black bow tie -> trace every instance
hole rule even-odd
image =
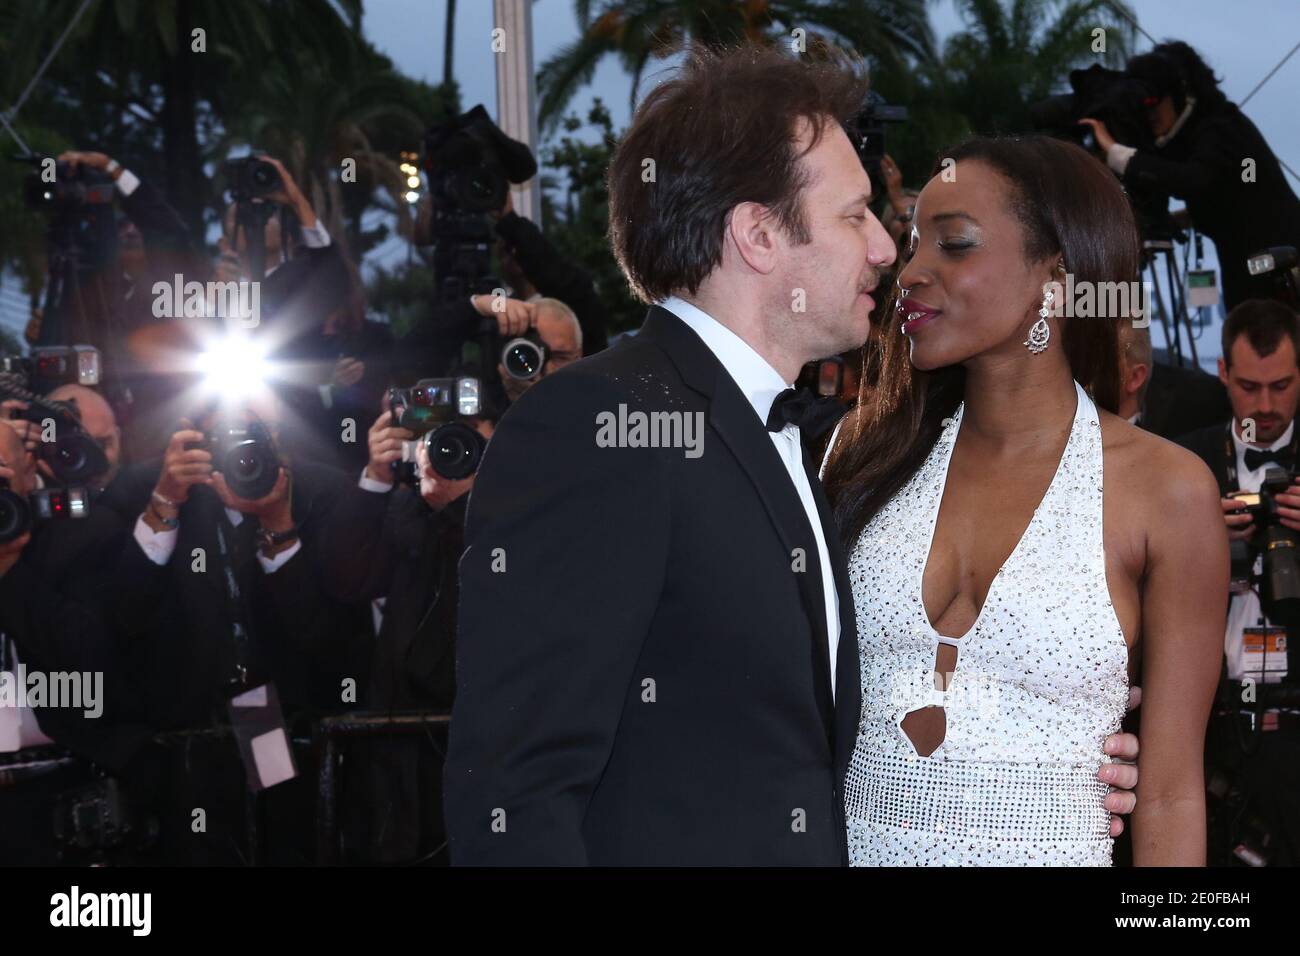
[[[797,390],[790,388],[784,389],[774,400],[765,425],[769,431],[778,432],[790,424],[797,426],[810,437],[815,438],[834,425],[844,413],[844,408],[834,396],[818,396],[808,386]]]
[[[1253,471],[1258,469],[1267,463],[1271,462],[1286,466],[1286,449],[1269,450],[1250,448],[1246,448],[1244,454],[1244,461],[1247,470]]]

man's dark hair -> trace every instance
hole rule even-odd
[[[1222,330],[1222,355],[1226,366],[1231,366],[1231,349],[1238,337],[1245,334],[1252,349],[1263,358],[1270,355],[1277,349],[1284,336],[1291,340],[1296,356],[1300,359],[1300,320],[1292,309],[1277,300],[1267,299],[1250,299],[1239,304],[1228,315]]]
[[[777,48],[745,46],[717,53],[698,46],[690,50],[679,72],[647,95],[612,158],[607,177],[609,196],[609,237],[614,253],[636,296],[650,304],[683,290],[691,295],[722,261],[723,237],[728,214],[739,203],[754,202],[768,207],[781,228],[799,245],[810,241],[801,193],[809,183],[795,141],[800,117],[812,123],[810,150],[820,141],[827,117],[846,125],[863,107],[868,85],[856,55],[830,50],[819,60],[800,59]],[[654,162],[650,176],[646,160]]]
[[[1193,48],[1183,41],[1165,41],[1146,53],[1132,57],[1127,63],[1126,71],[1129,75],[1144,81],[1157,96],[1171,96],[1175,110],[1180,111],[1184,108],[1187,94],[1195,96],[1202,111],[1223,104],[1226,100],[1213,71]]]

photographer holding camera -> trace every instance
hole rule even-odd
[[[7,706],[0,706],[0,752],[53,743],[93,762],[99,770],[129,781],[148,771],[151,731],[139,712],[129,665],[110,625],[109,600],[112,561],[127,531],[113,511],[92,507],[71,520],[41,506],[41,480],[17,430],[0,423],[0,668],[17,691]],[[26,788],[0,789],[0,861],[58,863],[56,833],[51,829],[55,804],[66,789],[86,783],[92,775],[84,764],[58,767]],[[42,675],[48,696],[30,697],[32,675]],[[76,700],[65,696],[73,686]],[[61,685],[64,696],[52,694]]]
[[[348,470],[365,464],[364,445],[340,440],[346,418],[360,424],[369,418],[389,383],[394,338],[386,325],[366,319],[362,283],[356,267],[330,235],[288,170],[276,158],[258,155],[226,164],[234,200],[226,210],[219,271],[255,279],[263,262],[265,282],[262,300],[275,344],[267,357],[281,366],[276,392],[293,411],[292,420],[302,427],[291,437],[301,455]],[[262,247],[252,240],[261,221]]]
[[[1107,163],[1130,190],[1183,198],[1193,227],[1214,240],[1222,274],[1223,302],[1229,310],[1246,299],[1280,297],[1279,287],[1267,276],[1250,276],[1246,258],[1267,247],[1300,245],[1300,203],[1284,175],[1282,167],[1255,125],[1222,93],[1213,72],[1190,46],[1182,42],[1166,42],[1128,61],[1126,72],[1147,94],[1142,102],[1154,141],[1154,149],[1117,142],[1104,121],[1087,117],[1079,122],[1090,126]]]
[[[1229,768],[1246,794],[1250,813],[1269,822],[1271,863],[1290,866],[1300,862],[1300,709],[1270,702],[1270,688],[1286,688],[1300,682],[1300,662],[1291,650],[1300,636],[1300,585],[1294,546],[1300,534],[1300,481],[1296,480],[1298,436],[1295,421],[1300,395],[1300,322],[1289,308],[1273,300],[1248,300],[1231,311],[1224,326],[1219,371],[1233,407],[1233,421],[1192,432],[1179,441],[1209,464],[1220,485],[1226,527],[1233,551],[1233,587],[1226,624],[1224,674],[1234,709],[1213,720],[1206,757],[1217,766]]]
[[[115,567],[115,618],[132,651],[132,663],[152,727],[161,732],[232,723],[225,713],[237,695],[262,693],[279,703],[280,719],[289,734],[303,715],[340,712],[354,706],[347,681],[365,685],[371,631],[364,605],[338,600],[320,585],[321,528],[349,482],[339,471],[290,458],[280,441],[280,404],[265,387],[247,397],[199,412],[193,422],[183,419],[168,443],[161,465],[133,467],[115,504],[135,523]],[[208,833],[196,835],[180,825],[164,832],[163,844],[187,861],[236,862],[230,847],[239,847],[245,827],[244,773],[234,747],[219,740],[194,763],[203,771],[172,782],[180,789],[159,797],[171,805],[208,807]],[[311,782],[300,777],[266,790],[262,800],[278,842],[265,845],[268,860],[301,863],[311,858]]]
[[[536,224],[514,212],[510,194],[507,193],[504,208],[494,215],[496,233],[500,240],[498,247],[504,277],[511,286],[512,297],[531,302],[543,297],[568,303],[580,328],[580,357],[601,351],[608,346],[606,323],[608,310],[602,305],[591,277],[579,266],[562,255],[548,240]]]
[[[458,597],[458,563],[463,547],[464,517],[475,475],[449,479],[437,471],[428,453],[429,442],[397,424],[389,402],[368,433],[369,460],[358,483],[331,513],[325,533],[326,579],[330,590],[342,599],[382,602],[382,620],[374,647],[370,684],[363,702],[371,711],[450,711],[455,693],[454,653]],[[419,738],[374,739],[361,759],[367,764],[364,836],[357,841],[373,854],[368,862],[402,862],[424,857],[444,842],[441,807],[441,757]],[[484,406],[477,415],[460,418],[486,440],[492,437],[497,413]],[[402,475],[403,446],[417,445],[415,472]]]
[[[49,215],[48,261],[51,266],[45,307],[29,326],[26,337],[35,345],[63,345],[74,342],[92,343],[104,351],[104,391],[118,418],[128,424],[127,433],[147,445],[148,413],[170,395],[169,382],[158,376],[162,369],[148,347],[154,334],[145,329],[158,323],[152,312],[152,288],[156,281],[171,282],[177,273],[193,278],[208,278],[207,255],[186,224],[155,188],[103,152],[74,150],[56,156],[55,186],[30,191],[36,206]]]

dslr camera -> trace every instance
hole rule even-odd
[[[486,441],[465,419],[479,415],[481,408],[481,382],[473,377],[424,378],[409,388],[389,388],[388,397],[396,424],[415,433],[418,441],[423,442],[432,468],[441,476],[450,480],[464,479],[475,473],[481,461]],[[402,460],[393,464],[396,480],[418,486],[419,476],[416,466],[415,441],[404,445]]]
[[[1256,530],[1249,541],[1231,541],[1232,579],[1235,584],[1252,582],[1255,557],[1263,556],[1263,574],[1260,580],[1262,587],[1260,598],[1269,617],[1285,624],[1300,623],[1300,564],[1297,560],[1297,534],[1279,523],[1276,496],[1285,492],[1295,482],[1295,475],[1278,465],[1266,468],[1264,480],[1258,492],[1240,492],[1229,497],[1245,502],[1245,512],[1251,514]]]
[[[53,181],[47,181],[45,174],[47,157],[35,155],[16,156],[17,161],[33,164],[42,167],[39,171],[31,173],[25,178],[23,185],[24,202],[28,209],[62,212],[92,205],[112,205],[114,198],[114,182],[106,172],[81,165],[75,167],[65,162],[55,163]]]
[[[256,421],[248,424],[219,421],[206,432],[204,441],[186,443],[186,450],[199,449],[208,451],[212,456],[212,468],[222,473],[227,485],[233,493],[243,499],[254,500],[264,497],[275,487],[281,465],[273,439],[266,425]]]
[[[260,199],[280,189],[282,185],[282,180],[276,167],[257,154],[226,161],[223,165],[223,173],[234,201],[239,202]]]

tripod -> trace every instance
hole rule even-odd
[[[1174,239],[1143,240],[1142,273],[1150,269],[1155,313],[1161,325],[1173,364],[1180,367],[1185,366],[1182,344],[1182,331],[1185,327],[1192,367],[1199,364],[1191,320],[1187,310],[1183,271],[1174,255]],[[1169,301],[1167,309],[1159,281],[1162,258],[1164,276],[1169,288]]]

